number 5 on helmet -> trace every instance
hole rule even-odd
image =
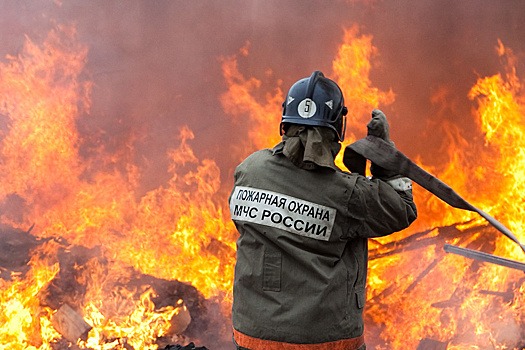
[[[335,82],[327,78],[319,71],[314,71],[310,77],[301,79],[294,84],[289,90],[286,99],[283,103],[283,110],[280,131],[281,135],[285,132],[288,125],[290,124],[327,127],[334,130],[340,142],[344,140],[346,125],[346,115],[348,111],[344,104],[344,98],[341,90]]]

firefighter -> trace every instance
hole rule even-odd
[[[347,109],[339,86],[316,70],[311,76],[300,80],[291,86],[284,102],[280,129],[283,140],[273,148],[257,151],[245,159],[236,169],[234,175],[234,187],[229,198],[231,216],[239,233],[233,292],[233,340],[238,349],[263,350],[346,350],[365,349],[363,315],[367,268],[368,238],[388,235],[407,227],[415,220],[417,213],[413,198],[410,180],[391,174],[376,166],[371,169],[372,178],[363,177],[364,169],[350,173],[342,171],[333,163],[344,138]],[[369,134],[381,137],[390,142],[386,118],[380,110],[374,110],[372,119],[368,125]],[[350,166],[355,169],[366,166],[366,159],[357,160]]]

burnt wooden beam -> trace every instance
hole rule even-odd
[[[407,237],[382,244],[373,239],[369,240],[377,246],[377,248],[369,250],[369,260],[373,260],[382,258],[409,251],[421,249],[432,245],[439,246],[443,243],[451,239],[459,239],[460,242],[466,241],[474,235],[482,231],[486,237],[478,238],[491,240],[494,239],[494,230],[490,229],[488,225],[482,225],[470,227],[464,230],[460,230],[456,227],[470,223],[468,222],[448,226],[438,227],[425,231],[414,233]],[[437,234],[435,233],[437,229]]]
[[[422,279],[430,273],[434,268],[436,266],[440,263],[443,258],[444,257],[440,257],[435,259],[434,258],[433,262],[426,267],[405,290],[405,293],[409,293],[420,283]]]
[[[463,272],[463,277],[460,283],[457,284],[456,288],[448,300],[436,302],[431,304],[433,307],[440,308],[455,308],[460,306],[463,300],[469,296],[473,291],[468,286],[476,285],[474,284],[477,279],[477,272],[480,266],[480,262],[475,260],[470,265],[467,270]],[[482,235],[482,239],[479,238],[469,243],[468,247],[481,250],[488,250],[493,251],[495,248],[495,235],[492,240],[487,240],[490,236],[486,235]]]

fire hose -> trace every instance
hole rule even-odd
[[[359,140],[348,146],[345,151],[343,163],[347,164],[348,159],[355,159],[356,154],[365,158],[387,170],[394,171],[403,176],[407,177],[451,206],[460,209],[475,212],[488,221],[495,228],[521,247],[525,253],[525,247],[510,230],[492,216],[469,203],[458,194],[449,186],[417,165],[405,155],[390,144],[379,137],[369,135],[365,138]]]

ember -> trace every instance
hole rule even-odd
[[[281,87],[315,69],[321,69],[341,85],[350,111],[345,146],[363,137],[370,111],[379,106],[391,116],[392,136],[398,148],[477,207],[498,219],[524,243],[525,143],[525,104],[523,67],[525,2],[484,2],[484,6],[448,1],[338,2],[337,8],[292,2],[203,3],[142,1],[97,3],[75,1],[1,2],[0,24],[0,248],[0,349],[170,349],[232,349],[230,314],[236,234],[226,205],[234,166],[254,149],[271,146],[280,139],[277,129],[284,95]],[[418,186],[414,191],[420,215],[412,229],[371,241],[365,335],[369,349],[521,350],[525,348],[525,278],[521,270],[445,253],[445,244],[511,260],[519,266],[525,262],[522,250],[473,213],[453,209]]]

